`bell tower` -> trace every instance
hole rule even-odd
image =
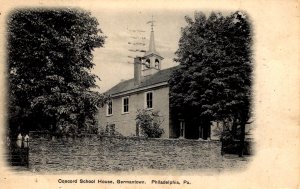
[[[152,20],[147,23],[151,23],[151,30],[149,43],[149,47],[148,51],[146,51],[144,56],[143,59],[142,75],[144,76],[148,76],[153,74],[160,70],[161,68],[161,63],[163,59],[163,58],[156,50],[155,46],[154,31],[153,26],[154,28],[154,22],[153,17],[152,15]]]

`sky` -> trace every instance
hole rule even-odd
[[[126,9],[122,10],[106,9],[102,10],[98,9],[96,10],[90,10],[92,15],[97,18],[99,25],[105,36],[107,37],[105,42],[104,47],[95,49],[93,53],[95,66],[92,72],[100,77],[101,81],[97,81],[97,83],[100,88],[100,92],[104,92],[123,80],[133,78],[133,58],[127,57],[130,56],[143,55],[139,53],[134,53],[128,50],[135,48],[147,50],[149,45],[149,41],[151,26],[147,22],[151,20],[153,14],[154,25],[154,29],[156,49],[164,59],[162,62],[162,69],[164,69],[178,65],[173,60],[175,57],[175,52],[178,48],[178,43],[181,33],[181,27],[185,27],[186,23],[184,18],[186,15],[193,16],[195,12],[190,10],[185,11],[169,10],[165,11],[155,10],[130,10]],[[133,46],[127,43],[130,42],[144,42],[146,46]],[[131,37],[145,37],[145,40],[139,40],[137,41]],[[131,30],[139,30],[145,32],[134,32]]]

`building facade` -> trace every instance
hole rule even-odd
[[[132,89],[128,91],[123,91],[119,93],[111,93],[111,100],[105,107],[100,110],[100,116],[99,118],[102,129],[109,127],[109,131],[113,127],[113,129],[117,132],[124,136],[139,136],[139,127],[136,122],[137,111],[142,109],[159,111],[160,118],[162,119],[162,123],[160,127],[164,129],[164,133],[162,137],[166,138],[170,137],[170,132],[169,100],[168,94],[169,92],[169,87],[163,82],[152,85]],[[128,81],[128,85],[133,84],[133,81]]]
[[[138,57],[134,58],[134,78],[121,82],[107,91],[106,94],[111,95],[111,100],[104,107],[100,109],[99,116],[99,126],[100,130],[112,131],[120,134],[124,136],[140,136],[140,129],[136,122],[137,111],[142,109],[158,111],[162,122],[160,127],[165,131],[161,138],[199,138],[206,139],[211,138],[211,128],[205,130],[200,125],[178,118],[171,113],[169,102],[169,88],[168,81],[173,71],[177,69],[178,66],[162,70],[161,69],[161,65],[163,61],[163,57],[156,51],[154,37],[153,26],[150,35],[149,49],[143,57]],[[195,126],[190,126],[192,124]]]

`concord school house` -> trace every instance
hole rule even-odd
[[[210,139],[214,139],[213,127],[217,126],[215,122],[210,128],[204,128],[200,125],[196,127],[197,131],[195,131],[194,127],[188,127],[186,120],[179,119],[172,116],[169,103],[169,86],[168,81],[173,71],[179,67],[177,66],[162,70],[161,67],[164,58],[156,51],[153,27],[150,36],[149,47],[148,51],[146,51],[143,57],[138,57],[134,58],[134,77],[131,79],[123,81],[114,86],[104,93],[111,96],[111,100],[99,111],[99,128],[107,131],[112,130],[124,136],[140,136],[140,127],[136,122],[137,110],[144,109],[148,110],[159,111],[159,114],[163,121],[160,127],[165,131],[161,138],[177,138]]]

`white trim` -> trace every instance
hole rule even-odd
[[[129,113],[129,107],[130,101],[129,100],[129,96],[124,96],[126,97],[122,97],[122,102],[121,113],[123,114],[125,114]],[[128,99],[128,111],[126,112],[124,112],[124,99],[128,98],[126,99]]]
[[[137,92],[146,90],[151,89],[158,87],[164,86],[169,84],[167,83],[169,82],[164,82],[156,84],[153,85],[140,88],[134,89],[119,93],[112,95],[112,97],[117,97],[125,95],[129,95],[129,94]]]

